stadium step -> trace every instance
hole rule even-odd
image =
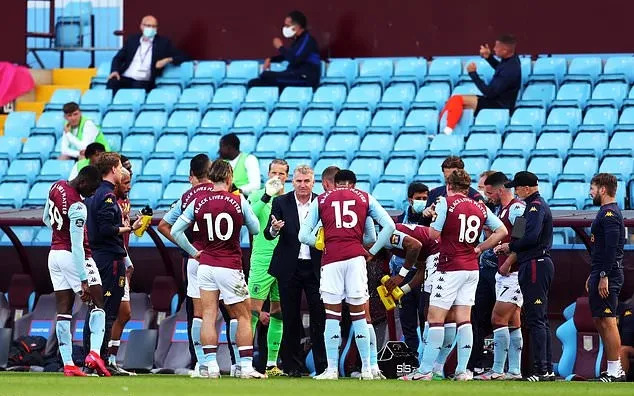
[[[82,86],[82,91],[89,88],[92,77],[96,76],[97,72],[97,68],[67,68],[61,69],[53,69],[52,74],[53,85]]]
[[[58,89],[78,89],[82,91],[82,93],[89,88],[89,84],[80,84],[58,85],[53,85],[45,84],[36,86],[36,101],[42,101],[46,103],[49,102],[54,92]]]
[[[42,101],[18,101],[16,104],[16,111],[31,111],[36,113],[36,117],[39,117],[42,112],[43,112],[46,102]]]

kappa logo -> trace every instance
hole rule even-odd
[[[331,339],[338,339],[341,337],[337,334],[336,334],[332,336]]]
[[[539,298],[535,300],[534,305],[539,305],[543,304],[541,300],[541,298],[540,300]]]
[[[607,211],[605,215],[605,217],[613,217],[614,215],[615,214],[611,211]]]
[[[443,290],[442,286],[440,285],[438,285],[436,289],[439,290]]]
[[[90,279],[91,283],[96,283],[97,281],[98,280],[94,277]]]
[[[539,210],[535,207],[530,207],[532,208],[528,211],[531,212],[536,212]]]
[[[623,316],[628,316],[632,315],[632,311],[631,310],[627,310],[625,311]]]
[[[109,291],[105,291],[107,292],[103,295],[106,297],[110,297],[111,296],[111,292]]]
[[[436,293],[434,297],[437,298],[442,298],[442,295],[440,293]]]
[[[612,312],[610,308],[608,306],[604,311],[605,314],[612,314]]]
[[[109,197],[105,199],[105,203],[111,204],[113,203],[113,199]]]

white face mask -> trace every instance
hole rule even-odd
[[[489,200],[487,196],[486,196],[484,191],[482,190],[478,190],[478,192],[482,197],[484,201],[484,202],[488,202]]]
[[[154,37],[156,35],[157,31],[157,29],[152,27],[144,27],[143,30],[143,36],[150,39]]]
[[[295,36],[295,28],[292,26],[284,26],[282,29],[282,33],[284,37],[289,39]]]

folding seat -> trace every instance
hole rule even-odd
[[[223,61],[199,61],[194,71],[194,76],[191,81],[191,85],[198,84],[211,84],[214,88],[218,86],[225,77],[227,69],[226,63]]]
[[[222,109],[224,110],[229,109],[235,112],[238,110],[245,97],[247,92],[245,86],[233,85],[225,86],[217,89],[208,108],[218,109]]]
[[[129,194],[130,201],[135,201],[139,206],[148,205],[153,208],[156,204],[158,200],[162,195],[163,191],[163,185],[160,176],[153,173],[149,178],[143,175],[139,176],[136,181],[132,184],[132,188]],[[157,172],[161,169],[152,165],[152,172]],[[148,164],[152,161],[151,159]]]
[[[4,128],[4,137],[14,137],[21,138],[29,136],[31,130],[36,124],[36,115],[34,112],[26,111],[14,111],[9,113],[5,121]]]
[[[373,112],[376,108],[377,103],[381,100],[381,86],[377,84],[362,84],[352,88],[349,93],[346,101],[343,106],[344,109],[367,109]]]
[[[629,88],[627,84],[622,82],[601,82],[594,87],[591,100],[587,105],[590,107],[596,104],[602,105],[600,104],[616,105],[616,107],[621,108],[626,97],[627,97]]]
[[[55,296],[52,292],[51,294],[40,295],[34,308],[31,312],[21,317],[14,322],[13,336],[14,340],[23,336],[40,336],[46,338],[48,342],[55,340],[55,331],[56,309]],[[11,301],[12,296],[8,295],[9,301]],[[47,347],[52,344],[47,342]]]
[[[100,110],[93,110],[95,111],[89,110],[87,111],[82,109],[82,116],[86,117],[86,118],[91,120],[97,125],[101,125],[102,118],[102,114]]]
[[[372,120],[369,130],[389,130],[392,134],[396,134],[403,125],[405,117],[404,116],[404,112],[402,110],[390,109],[379,109],[376,113]]]
[[[363,135],[371,120],[371,112],[366,110],[343,110],[337,119],[336,127],[346,127],[355,130],[358,135]]]
[[[321,85],[314,94],[312,100],[308,108],[327,108],[333,110],[338,113],[340,111],[347,96],[347,88],[343,85]]]
[[[274,159],[279,158],[283,158],[276,155],[276,153],[272,151],[256,151],[252,153],[257,159],[259,166],[261,178],[262,182],[266,182],[268,178],[269,166]]]
[[[188,136],[186,133],[170,132],[166,132],[160,136],[156,144],[154,151],[164,153],[171,153],[180,159],[184,153],[188,148]]]
[[[233,61],[228,65],[225,78],[222,82],[222,85],[246,85],[250,80],[258,77],[260,71],[260,67],[258,61],[245,60],[241,61]]]
[[[473,123],[474,119],[474,110],[464,110],[462,115],[458,123],[454,129],[453,132],[454,135],[467,135]],[[445,112],[440,120],[439,125],[439,131],[443,131],[447,125],[447,112]]]
[[[78,89],[66,89],[60,88],[55,91],[46,105],[45,110],[57,111],[61,111],[64,105],[65,104],[71,102],[79,103],[81,96],[81,91]]]
[[[197,85],[184,89],[178,100],[176,104],[177,108],[182,109],[193,106],[202,111],[206,106],[212,100],[214,89],[210,86]]]
[[[571,175],[561,174],[553,194],[553,199],[567,199],[576,200],[576,208],[582,208],[584,204],[585,199],[588,195],[589,191],[589,184],[578,178],[577,175]]]
[[[30,204],[37,203],[37,206],[44,206],[44,202],[48,199],[48,194],[52,185],[56,181],[56,176],[40,176],[36,181],[31,187],[28,194],[27,199],[24,203],[25,205],[27,200],[32,202]]]
[[[343,84],[350,87],[352,83],[358,74],[358,65],[356,60],[350,59],[331,59],[326,72],[326,77],[321,79],[321,85],[332,84]]]
[[[427,70],[427,61],[423,58],[415,58],[399,58],[394,61],[394,74],[391,80],[391,84],[405,82],[414,84],[417,89],[424,81]]]
[[[279,96],[279,89],[276,87],[251,87],[249,90],[242,104],[242,109],[263,109],[269,112],[272,110]]]
[[[584,56],[582,57],[573,58],[570,63],[568,69],[568,74],[565,74],[564,81],[586,81],[591,83],[589,84],[594,84],[598,78],[602,71],[603,64],[602,63],[602,59],[599,57]]]
[[[383,176],[375,186],[373,190],[372,195],[378,200],[387,202],[392,201],[394,204],[393,208],[401,209],[402,203],[407,197],[407,184],[405,178],[401,176]]]
[[[143,89],[133,88],[135,89],[122,89],[118,90],[113,99],[112,103],[109,107],[109,109],[122,110],[131,110],[136,113],[144,102],[146,97],[146,91]]]
[[[156,313],[152,308],[148,295],[144,293],[130,293],[131,317],[123,330],[120,344],[116,359],[123,368],[129,361],[128,357],[134,355],[143,355],[137,350],[141,344],[137,338],[138,344],[135,345],[134,337],[143,334],[143,338],[151,338],[145,332],[150,332],[153,330],[146,330],[155,325],[156,321]],[[152,343],[152,352],[154,352],[154,343]],[[131,243],[134,237],[132,234]]]
[[[517,104],[518,107],[537,106],[548,109],[555,98],[557,90],[555,85],[553,83],[545,82],[538,82],[527,85],[522,94],[521,99]]]
[[[362,191],[370,193],[372,190],[373,185],[369,178],[366,178],[365,175],[357,175],[357,181],[355,185],[355,188]]]
[[[430,109],[412,109],[409,113],[406,118],[404,127],[401,131],[425,131],[429,135],[435,135],[438,131],[438,117],[439,115],[438,110]]]
[[[357,133],[351,132],[341,132],[333,131],[330,135],[326,143],[324,150],[325,152],[332,151],[345,151],[348,161],[352,159],[354,152],[359,149],[360,141],[360,137]]]
[[[437,134],[431,142],[429,146],[429,150],[447,150],[451,151],[452,155],[457,155],[464,147],[464,137],[459,135],[453,135]]]
[[[134,112],[130,111],[108,111],[103,118],[101,126],[104,133],[113,132],[118,132],[125,136],[130,128],[134,124],[135,120],[135,116]]]
[[[432,83],[421,87],[415,97],[413,106],[422,107],[431,107],[440,110],[444,106],[450,95],[450,88],[447,84],[439,83]]]
[[[221,134],[218,132],[197,132],[190,141],[188,146],[187,151],[194,153],[216,153],[219,147],[219,142],[221,138]]]
[[[471,58],[464,59],[462,73],[460,80],[470,82],[472,81],[467,70],[467,66],[472,62],[476,64],[477,69],[477,73],[484,82],[488,84],[493,76],[495,71],[488,62],[484,59],[480,57],[473,57]]]
[[[501,148],[501,135],[497,133],[477,132],[472,132],[468,137],[465,146],[465,150],[486,150],[489,158],[493,158],[498,150]],[[439,134],[436,138],[440,137]]]
[[[320,153],[319,160],[315,163],[314,170],[315,175],[321,175],[325,169],[330,166],[336,166],[342,169],[346,169],[348,166],[347,153],[344,151],[324,151]]]
[[[634,57],[630,56],[618,56],[616,57],[611,57],[606,60],[603,74],[600,76],[599,81],[606,80],[615,80],[623,81],[629,84],[634,83]]]
[[[599,160],[594,154],[592,150],[572,149],[569,152],[568,158],[564,166],[563,174],[580,174],[589,182],[593,176],[597,173]]]
[[[29,154],[35,154],[39,155],[42,161],[46,160],[49,156],[55,145],[55,137],[48,135],[32,135],[27,138],[22,148],[22,153]]]
[[[448,57],[439,57],[433,59],[429,67],[428,75],[426,81],[438,81],[445,82],[452,86],[454,86],[458,81],[462,70],[462,66],[460,58]]]
[[[279,132],[288,132],[292,136],[294,136],[301,121],[302,115],[300,110],[293,109],[277,108],[271,115],[268,121],[268,125],[267,129],[273,130]]]
[[[133,175],[132,179],[133,183],[136,180],[137,176],[141,174],[142,172],[145,160],[144,156],[140,152],[122,152],[122,154],[125,154],[128,158],[130,162],[132,170]]]
[[[268,114],[266,111],[258,110],[241,110],[235,118],[233,127],[251,131],[258,137],[266,125],[268,120]]]
[[[572,148],[575,149],[586,149],[593,150],[596,156],[600,157],[605,149],[607,149],[608,145],[608,137],[607,133],[602,132],[598,131],[580,131],[576,136]]]
[[[634,173],[634,161],[632,157],[630,149],[623,149],[619,150],[615,149],[609,149],[604,152],[604,156],[599,168],[599,173],[609,173],[617,175],[622,175],[622,177],[628,178],[630,174]]]
[[[49,111],[41,114],[37,121],[36,125],[31,131],[31,133],[45,133],[54,134],[57,138],[61,137],[66,122],[61,111]],[[6,132],[6,126],[5,129]]]
[[[145,160],[154,150],[156,137],[153,133],[143,132],[131,132],[125,139],[122,146],[122,152],[139,152]]]
[[[419,164],[419,162],[414,152],[411,151],[407,152],[392,152],[384,172],[385,175],[389,175],[404,176],[406,180],[411,180],[417,172]]]
[[[22,176],[26,178],[31,184],[39,173],[41,168],[41,161],[39,156],[30,154],[20,154],[17,159],[13,160],[10,165],[7,171],[7,176]]]
[[[429,140],[427,135],[423,132],[401,132],[396,139],[393,149],[394,152],[407,151],[414,150],[419,161],[422,159],[423,155],[427,149]]]
[[[369,131],[364,137],[361,143],[360,148],[361,151],[380,151],[383,161],[387,161],[390,155],[394,142],[394,136],[389,132],[375,132]]]
[[[520,55],[521,72],[522,86],[526,85],[527,82],[531,73],[532,73],[532,60],[531,55]]]
[[[284,153],[289,149],[290,143],[290,137],[288,133],[284,132],[264,132],[260,137],[256,146],[256,151],[270,151],[275,153],[276,158],[283,158]]]
[[[529,81],[552,81],[558,85],[562,82],[567,69],[567,63],[566,58],[560,57],[539,57],[533,66],[533,71],[529,78]]]
[[[0,183],[0,203],[3,206],[10,206],[16,208],[20,208],[24,199],[26,199],[29,189],[29,184],[25,178],[17,177],[11,177],[5,176]]]
[[[613,134],[609,144],[609,149],[630,149],[634,148],[634,130],[632,131],[617,131]]]
[[[159,109],[167,111],[169,113],[173,109],[174,105],[178,100],[180,95],[180,90],[169,87],[162,87],[151,90],[148,94],[146,98],[145,104],[142,105],[142,109]]]
[[[336,115],[334,111],[330,110],[323,110],[319,109],[311,110],[309,109],[304,116],[301,124],[298,130],[303,131],[309,130],[311,131],[316,130],[328,134],[330,130],[335,123],[336,119]]]
[[[138,115],[133,126],[133,130],[137,132],[151,132],[157,136],[166,125],[167,121],[167,112],[160,110],[142,110]]]
[[[257,136],[254,131],[247,128],[235,128],[230,130],[230,133],[235,133],[240,141],[240,148],[242,152],[246,153],[250,153],[255,151],[255,147],[257,142]]]
[[[426,155],[419,167],[417,174],[419,175],[434,176],[439,177],[441,181],[444,180],[444,176],[442,173],[441,166],[446,157],[448,152],[443,150],[439,152],[429,151],[426,152]]]
[[[275,108],[288,108],[297,109],[303,112],[311,101],[313,97],[313,89],[310,87],[286,87],[281,94]]]
[[[6,173],[8,169],[10,161],[9,157],[5,154],[0,154],[0,181],[2,178]]]
[[[518,172],[526,170],[526,161],[522,153],[518,153],[513,150],[513,151],[500,150],[497,155],[491,166],[491,169],[499,170],[503,172],[508,175],[513,175]]]
[[[381,176],[384,172],[384,162],[379,151],[356,151],[354,157],[348,168],[358,175],[367,175],[370,183],[372,185],[376,184]]]
[[[187,317],[186,307],[183,303],[180,310],[175,314],[164,319],[159,326],[158,335],[158,342],[154,358],[154,363],[155,367],[167,370],[173,370],[176,372],[187,370],[188,372],[191,362],[191,358],[189,354],[189,349]]]
[[[555,106],[575,106],[584,109],[591,95],[591,84],[586,82],[568,82],[561,86],[557,93],[556,101],[552,103]]]
[[[501,149],[516,149],[523,150],[526,157],[531,150],[535,149],[536,141],[536,136],[534,132],[530,131],[522,131],[520,130],[514,131],[513,130],[505,134],[503,143]]]
[[[21,150],[22,142],[21,138],[12,136],[0,136],[0,155],[6,155],[9,160],[13,160],[18,154]]]
[[[201,129],[210,130],[214,130],[223,134],[227,133],[228,129],[233,125],[235,114],[230,110],[208,110],[205,114],[200,124]]]
[[[540,195],[547,201],[551,199],[553,195],[553,182],[547,177],[543,177],[547,175],[544,175],[536,174],[538,178],[538,180]]]
[[[582,118],[582,114],[581,109],[577,108],[569,107],[563,107],[561,108],[555,108],[551,110],[548,116],[546,123],[546,127],[552,127],[563,128],[566,130],[574,133],[577,129],[581,122]]]
[[[309,151],[298,151],[296,152],[287,152],[284,158],[287,162],[289,166],[290,172],[292,172],[300,165],[305,165],[312,166],[318,156],[312,157]],[[321,173],[318,173],[315,169],[315,175],[321,175]],[[324,168],[330,165],[325,165],[321,170],[326,169]]]
[[[172,176],[164,191],[163,192],[162,199],[168,201],[168,200],[172,202],[177,200],[181,198],[182,196],[191,186],[190,182],[185,178],[180,178],[177,176]]]
[[[161,76],[157,77],[156,82],[157,87],[161,88],[167,86],[173,86],[178,87],[179,91],[189,84],[194,74],[194,63],[190,61],[184,62],[179,65],[168,64],[164,69]]]
[[[392,58],[371,58],[369,59],[365,59],[361,62],[359,70],[359,75],[354,82],[354,84],[379,83],[383,88],[387,85],[394,72],[394,66]]]
[[[188,157],[186,156],[180,160],[177,165],[174,176],[172,177],[184,177],[189,176],[190,164],[192,157]],[[199,151],[193,151],[196,152],[205,152],[205,150],[201,150]],[[198,134],[194,137],[199,136]]]
[[[319,152],[323,150],[325,143],[325,139],[324,135],[320,132],[299,132],[294,138],[290,146],[290,152],[310,151],[312,160],[317,160]]]
[[[67,178],[71,171],[74,165],[74,160],[65,160],[49,159],[45,161],[40,170],[40,175],[55,175],[62,176],[59,178]]]
[[[379,106],[384,108],[395,107],[407,111],[416,94],[415,86],[413,84],[403,83],[397,83],[389,86],[384,92]]]
[[[546,149],[536,149],[531,152],[529,163],[527,170],[537,175],[542,174],[547,175],[549,180],[554,183],[563,170],[563,161],[559,156],[558,150]],[[541,179],[539,183],[541,185]]]
[[[505,128],[509,122],[509,111],[504,109],[482,109],[478,114],[475,119],[474,126],[482,127],[486,126],[488,127],[492,126],[500,134]]]
[[[476,85],[472,81],[462,80],[453,90],[451,95],[482,95],[482,93]]]
[[[464,163],[465,167],[464,169],[474,178],[478,178],[481,173],[487,170],[489,170],[490,158],[485,150],[463,150],[460,155]]]
[[[105,89],[110,72],[111,68],[111,60],[99,63],[96,74],[91,80],[91,85],[92,89]]]
[[[196,109],[192,110],[180,110],[176,109],[178,110],[173,111],[169,118],[167,122],[165,131],[178,132],[187,132],[188,136],[192,136],[197,128],[201,123],[201,116],[200,112]]]
[[[560,157],[565,158],[569,149],[572,147],[572,134],[566,131],[550,131],[548,132],[543,132],[539,137],[535,147],[537,149],[553,149],[558,150]]]
[[[545,121],[545,110],[537,108],[520,108],[515,110],[511,119],[509,128],[517,130],[518,129],[528,128],[534,131],[535,133],[541,129]]]
[[[583,125],[580,126],[580,130],[583,127],[597,127],[611,134],[618,119],[618,110],[615,108],[607,106],[591,107],[589,105],[583,120]]]

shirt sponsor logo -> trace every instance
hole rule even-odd
[[[398,245],[400,241],[400,236],[397,234],[392,234],[391,239],[391,241],[390,241],[392,245]]]
[[[82,219],[77,219],[75,223],[77,227],[81,227],[80,228],[84,226],[84,220]]]

